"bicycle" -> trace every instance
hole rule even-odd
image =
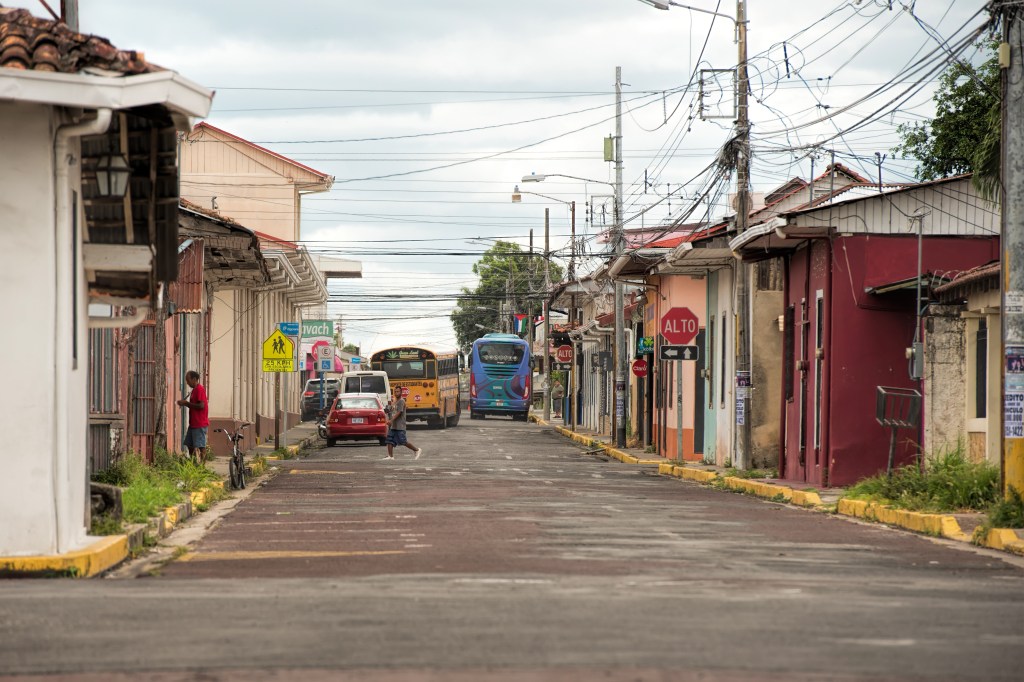
[[[243,437],[242,430],[251,425],[250,423],[242,423],[234,433],[223,428],[216,429],[216,431],[225,433],[232,448],[232,452],[229,461],[229,477],[232,488],[237,490],[244,489],[246,485],[245,478],[244,452],[239,448],[239,443]]]

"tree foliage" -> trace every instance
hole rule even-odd
[[[917,179],[923,181],[971,172],[975,173],[974,184],[991,197],[998,186],[998,176],[1001,120],[1000,113],[1000,74],[994,45],[988,45],[990,57],[977,69],[962,61],[955,62],[940,76],[939,85],[933,98],[936,106],[936,115],[930,122],[899,125],[897,129],[902,141],[892,150],[903,158],[915,158],[918,163],[915,172]]]
[[[541,314],[545,280],[544,268],[550,268],[550,282],[560,282],[564,272],[560,266],[545,259],[542,252],[530,253],[514,242],[498,241],[473,265],[473,272],[479,277],[479,284],[473,289],[464,287],[450,318],[461,350],[468,350],[474,340],[489,332],[510,329],[511,313],[528,314],[534,316]]]

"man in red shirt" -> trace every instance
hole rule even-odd
[[[189,370],[185,376],[186,384],[191,388],[191,392],[185,399],[176,401],[178,405],[188,407],[189,413],[188,428],[182,445],[189,451],[193,461],[200,462],[205,461],[205,450],[207,443],[207,433],[209,424],[208,415],[208,398],[204,387],[199,383],[200,375],[195,370]]]

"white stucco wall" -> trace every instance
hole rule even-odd
[[[50,106],[0,102],[0,149],[17,163],[0,164],[0,236],[5,246],[5,264],[0,270],[0,315],[8,332],[0,336],[0,351],[7,360],[4,403],[0,413],[0,428],[9,440],[3,459],[4,473],[0,481],[0,554],[11,556],[61,553],[80,548],[86,541],[87,449],[87,380],[88,358],[85,285],[81,267],[81,230],[77,247],[72,243],[70,229],[59,235],[56,208],[53,141],[56,122]],[[77,158],[70,172],[71,187],[78,187]],[[71,148],[77,156],[77,142]]]

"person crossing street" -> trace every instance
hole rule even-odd
[[[419,459],[423,451],[407,440],[406,433],[406,402],[403,396],[401,387],[395,386],[393,390],[394,400],[388,421],[389,429],[386,439],[387,451],[388,453],[384,460],[394,460],[394,446],[403,445],[414,452],[414,459]]]

